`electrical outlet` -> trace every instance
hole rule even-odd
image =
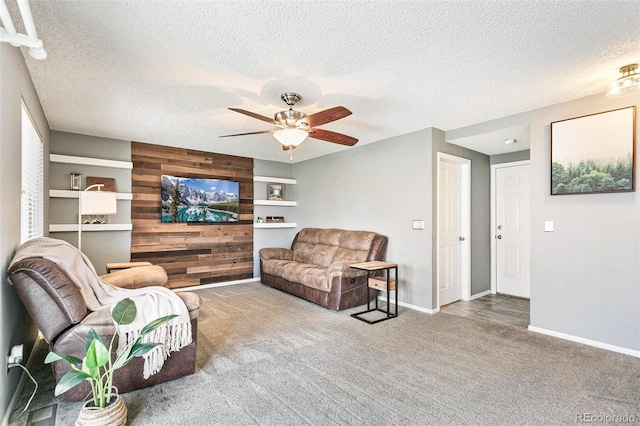
[[[425,228],[425,224],[424,220],[412,220],[412,229],[417,230],[424,230]]]
[[[23,358],[23,346],[21,343],[20,345],[16,345],[11,348],[11,351],[7,358],[7,365],[14,364],[18,364],[22,362]]]

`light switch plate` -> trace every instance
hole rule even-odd
[[[554,222],[552,221],[545,221],[544,224],[544,231],[547,232],[554,232]]]
[[[424,230],[424,220],[412,220],[412,229],[417,230]]]

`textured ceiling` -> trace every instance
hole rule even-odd
[[[49,57],[39,62],[26,55],[27,64],[51,128],[62,131],[190,148],[278,161],[290,161],[270,134],[219,139],[219,135],[272,129],[269,124],[228,110],[227,106],[245,109],[269,116],[287,107],[279,98],[284,91],[298,91],[304,99],[295,107],[308,114],[341,104],[351,110],[353,115],[321,127],[360,138],[358,146],[429,127],[449,130],[605,91],[622,65],[640,60],[640,1],[385,1],[381,2],[285,1],[30,1],[36,27]],[[301,161],[347,148],[309,138],[294,153],[294,161]],[[15,21],[19,21],[14,0],[6,0]],[[474,140],[465,140],[466,146],[474,148]]]

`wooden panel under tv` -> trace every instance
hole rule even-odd
[[[178,288],[253,278],[253,159],[186,149],[136,142],[132,142],[132,189],[133,197],[131,215],[133,224],[131,254],[131,261],[147,261],[164,266],[169,276],[169,283],[172,288]],[[238,181],[240,189],[240,221],[231,224],[161,223],[161,175],[167,175],[218,179]]]

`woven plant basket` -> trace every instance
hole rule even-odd
[[[87,401],[82,407],[75,424],[77,426],[125,426],[127,422],[127,408],[122,397],[119,394],[115,393],[110,404],[104,408],[94,407],[93,405],[93,401]]]

